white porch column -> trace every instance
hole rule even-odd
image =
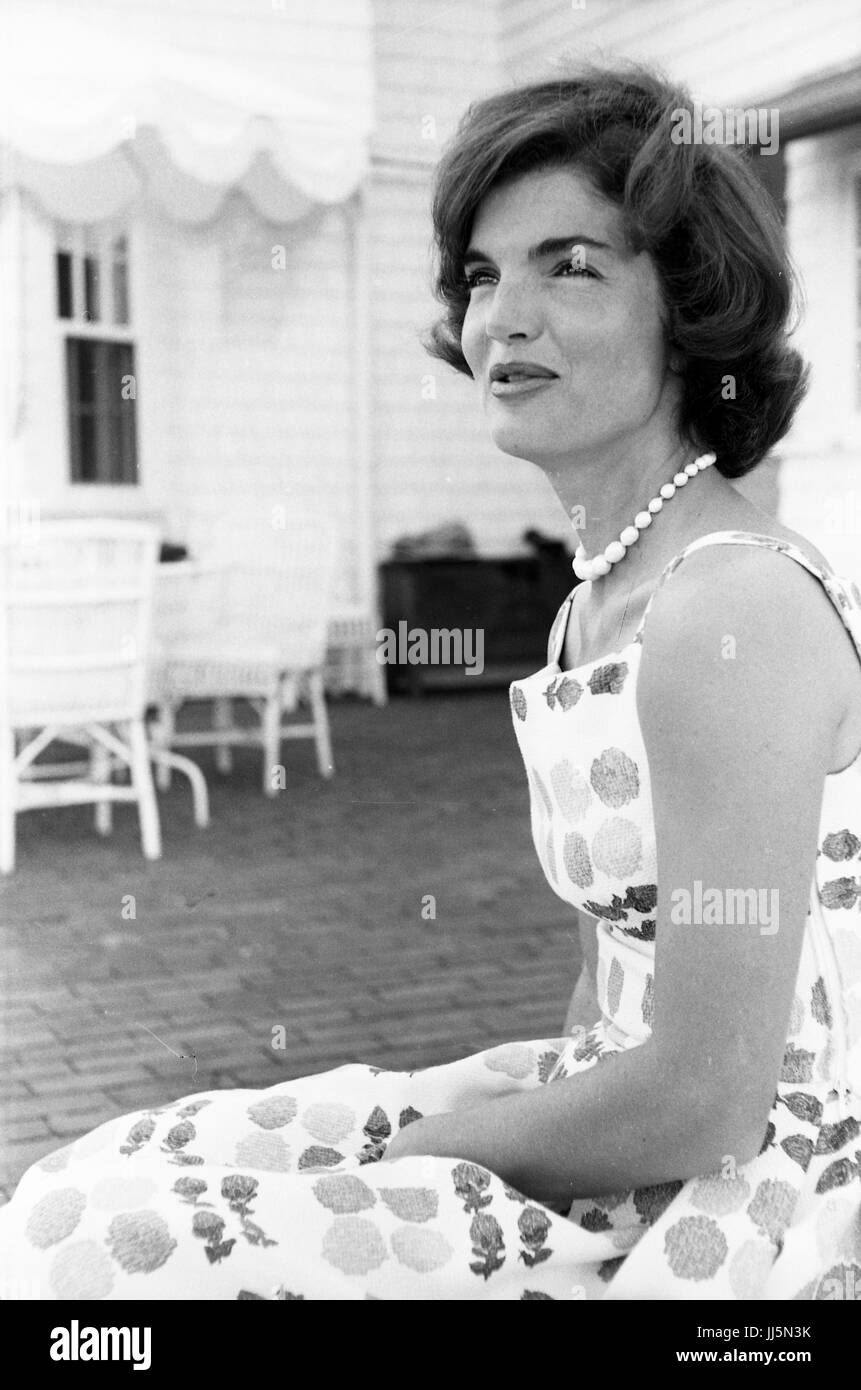
[[[348,224],[351,259],[351,304],[352,398],[351,402],[356,532],[355,537],[359,604],[368,612],[376,612],[377,599],[372,432],[372,409],[373,375],[371,349],[370,265],[368,211],[364,188],[360,187],[344,205],[344,214]]]

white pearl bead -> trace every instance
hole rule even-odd
[[[603,553],[590,560],[586,557],[584,544],[578,543],[572,562],[572,568],[579,579],[591,581],[608,573],[614,564],[624,558],[628,548],[637,542],[641,531],[651,524],[652,517],[662,509],[665,501],[673,497],[678,487],[686,486],[690,478],[716,462],[716,455],[710,452],[699,457],[674,476],[673,481],[663,485],[659,490],[659,494],[649,501],[646,509],[636,514],[633,523],[622,530],[618,540],[609,543]]]

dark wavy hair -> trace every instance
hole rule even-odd
[[[647,251],[654,262],[666,306],[669,344],[680,354],[683,390],[678,429],[697,446],[715,450],[719,472],[734,479],[753,469],[787,432],[807,387],[809,369],[788,341],[797,285],[776,206],[750,167],[751,151],[741,146],[673,143],[673,111],[692,108],[690,94],[648,67],[630,65],[609,69],[586,67],[572,75],[504,91],[470,105],[435,172],[433,222],[436,259],[434,290],[446,311],[423,340],[427,352],[471,376],[460,343],[469,296],[462,264],[478,206],[490,190],[524,173],[562,165],[584,172],[598,192],[621,208],[626,237],[633,252]],[[737,399],[722,398],[723,377],[733,375]]]

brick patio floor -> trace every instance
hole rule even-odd
[[[311,741],[284,743],[288,788],[271,801],[259,791],[260,751],[240,748],[230,777],[218,776],[207,753],[199,754],[211,791],[212,826],[203,832],[193,825],[187,781],[180,776],[160,799],[165,857],[153,865],[142,860],[135,808],[115,806],[113,835],[103,840],[94,831],[91,806],[27,813],[18,819],[18,868],[0,887],[3,1022],[0,1026],[0,1202],[8,1196],[24,1169],[37,1158],[119,1113],[212,1088],[266,1085],[358,1060],[403,1070],[451,1060],[507,1039],[549,1036],[559,1031],[579,963],[575,921],[545,884],[529,838],[526,784],[503,690],[396,700],[384,710],[348,698],[331,704],[337,775],[330,783],[317,777]],[[423,895],[435,897],[436,920],[422,919]],[[272,1047],[276,1027],[286,1029],[286,1048]]]

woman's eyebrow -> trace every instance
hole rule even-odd
[[[529,248],[527,258],[529,262],[534,262],[546,256],[571,249],[575,245],[613,251],[609,244],[585,235],[572,234],[564,237],[548,238]],[[472,247],[465,252],[462,261],[464,269],[478,262],[493,263],[493,258],[479,249]]]

